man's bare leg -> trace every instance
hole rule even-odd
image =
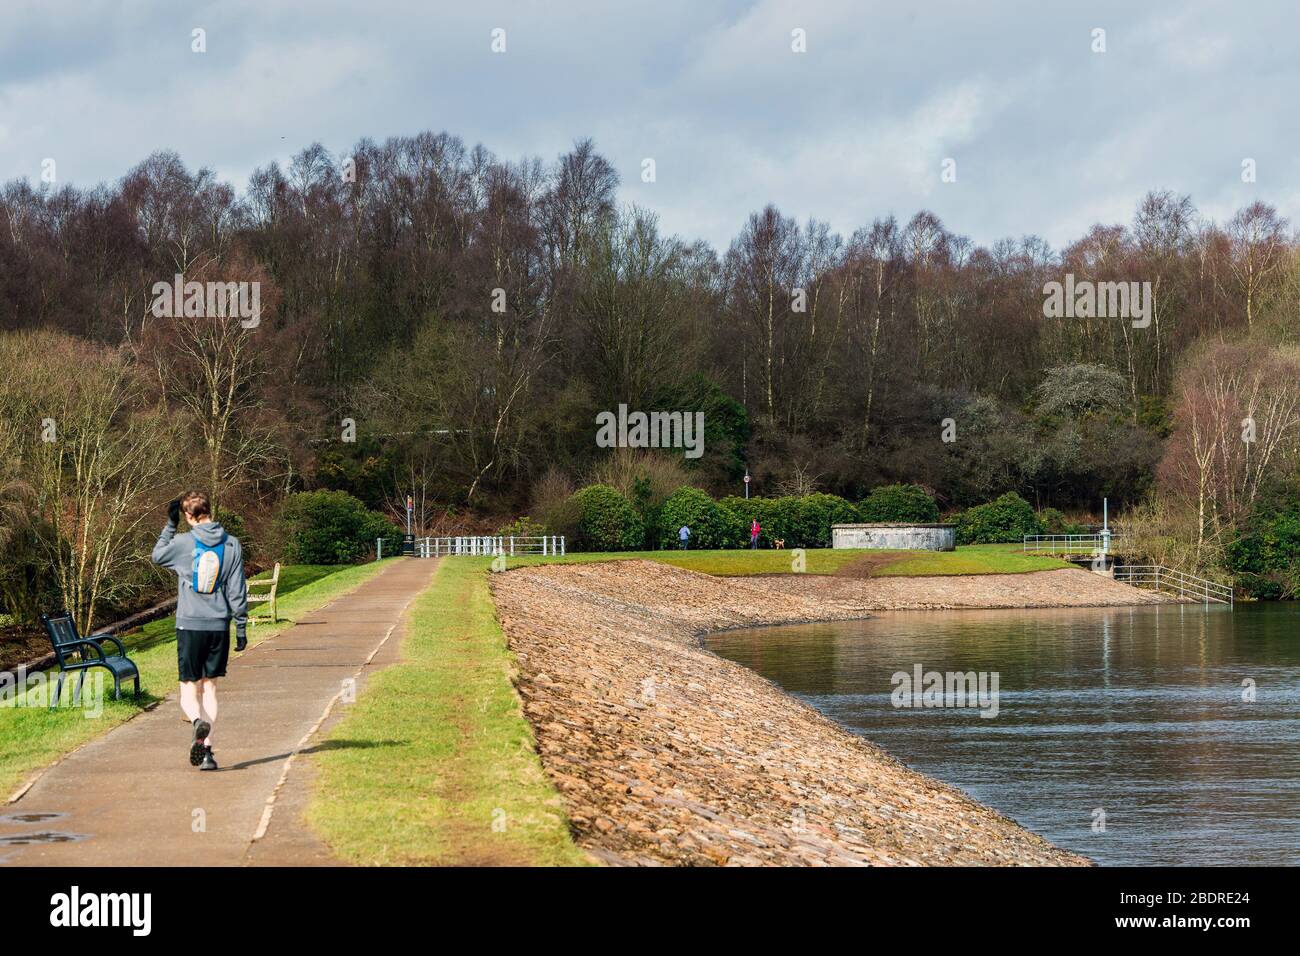
[[[190,751],[190,761],[192,766],[199,766],[203,760],[205,752],[205,741],[209,738],[211,731],[210,722],[204,717],[200,697],[201,690],[200,682],[184,682],[180,682],[180,702],[183,712],[194,728],[194,738]]]
[[[215,680],[206,678],[201,681],[202,695],[202,710],[204,719],[214,728],[218,713],[217,686]],[[206,746],[211,747],[213,743],[211,731],[204,742]]]
[[[197,682],[188,681],[180,683],[180,706],[186,718],[191,724],[202,715],[199,699],[199,686]]]

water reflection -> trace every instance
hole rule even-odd
[[[754,669],[925,773],[948,781],[1059,844],[1109,864],[1294,864],[1300,862],[1300,608],[1291,603],[1226,607],[1190,605],[1139,608],[887,613],[868,621],[725,632],[709,640],[711,649]],[[977,709],[892,707],[892,674],[917,666],[936,671],[998,672],[1000,692],[997,718],[982,719]],[[1254,682],[1255,700],[1243,700],[1243,682]],[[1093,831],[1098,809],[1104,813],[1105,832]]]

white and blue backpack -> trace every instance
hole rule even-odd
[[[208,545],[200,541],[196,536],[193,540],[194,548],[192,571],[192,588],[196,593],[211,594],[216,592],[220,578],[224,560],[224,549],[226,537],[224,531],[219,541],[214,545]]]

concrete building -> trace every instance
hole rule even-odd
[[[951,551],[955,549],[955,524],[866,523],[836,524],[832,526],[833,539],[832,546],[837,549],[885,549]]]

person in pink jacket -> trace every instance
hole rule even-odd
[[[752,521],[750,530],[751,542],[751,549],[757,549],[758,545],[758,541],[761,531],[761,526],[755,517]]]

